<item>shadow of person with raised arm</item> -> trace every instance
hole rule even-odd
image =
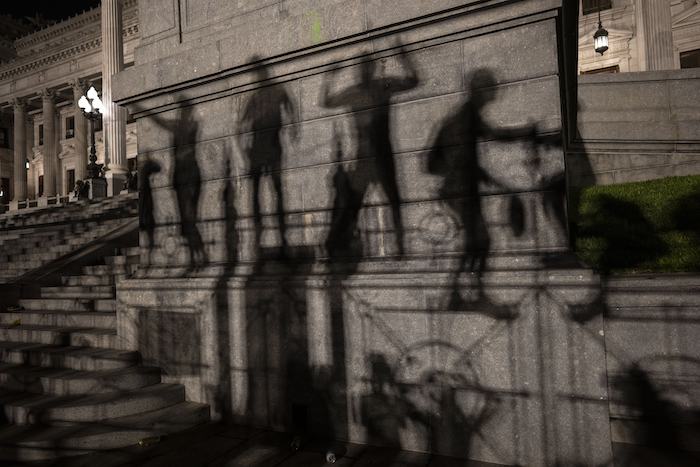
[[[482,140],[495,139],[534,138],[535,132],[534,126],[504,129],[490,127],[484,120],[482,114],[483,108],[497,97],[496,80],[489,69],[477,69],[468,78],[470,97],[442,125],[435,139],[433,149],[428,157],[428,172],[443,177],[443,184],[439,191],[440,197],[447,200],[448,206],[460,217],[464,230],[464,247],[458,269],[453,278],[453,287],[448,306],[451,311],[479,306],[486,313],[496,318],[507,319],[515,318],[510,308],[493,304],[483,293],[483,275],[486,270],[491,241],[484,217],[480,189],[483,183],[509,192],[508,187],[490,175],[481,165],[478,144]],[[477,274],[476,296],[466,300],[460,295],[459,276],[468,272]],[[522,221],[518,215],[511,215],[511,222],[519,225]],[[521,208],[511,210],[517,213]]]
[[[419,82],[418,73],[410,57],[401,46],[400,58],[407,73],[406,77],[387,77],[375,76],[375,61],[371,60],[361,63],[359,67],[359,83],[336,93],[331,93],[329,80],[324,81],[320,101],[322,106],[330,108],[337,107],[348,107],[352,113],[357,143],[357,152],[356,159],[371,159],[365,172],[356,171],[351,174],[351,183],[355,190],[354,195],[358,198],[350,201],[343,212],[334,211],[334,215],[342,215],[356,222],[358,212],[362,205],[362,200],[369,187],[373,184],[379,184],[387,197],[391,206],[398,252],[401,257],[404,253],[403,224],[400,208],[400,199],[390,132],[391,112],[391,100],[394,95],[415,88]],[[333,219],[332,223],[336,223],[338,219]]]
[[[253,184],[253,207],[257,250],[260,251],[263,230],[260,195],[260,184],[262,176],[266,175],[271,178],[276,196],[276,214],[281,240],[281,250],[283,257],[287,250],[286,227],[281,173],[283,152],[283,124],[295,122],[295,104],[283,85],[273,81],[254,91],[244,108],[241,121],[242,147],[247,160]],[[268,66],[262,63],[256,71],[257,75],[256,80],[260,83],[270,80]],[[254,56],[249,60],[253,62],[261,61],[260,57]],[[296,138],[296,127],[292,126],[292,137]]]
[[[180,232],[184,239],[189,253],[189,265],[183,275],[187,275],[192,272],[205,266],[208,262],[203,240],[197,224],[198,220],[198,208],[201,189],[201,173],[195,154],[199,126],[193,114],[193,106],[180,107],[176,120],[171,122],[155,115],[149,116],[151,120],[171,133],[174,149],[173,175],[172,184],[175,192],[180,218]]]

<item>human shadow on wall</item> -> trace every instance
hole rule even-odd
[[[245,411],[247,423],[281,429],[292,433],[298,445],[321,441],[327,448],[334,438],[346,438],[347,417],[344,402],[344,341],[333,341],[332,356],[326,361],[315,361],[308,349],[318,347],[318,342],[337,338],[337,320],[331,320],[330,329],[314,326],[319,322],[311,317],[312,313],[327,313],[322,304],[311,299],[315,293],[309,263],[289,261],[275,261],[263,250],[245,284],[245,342],[234,345],[245,345],[247,392]],[[288,254],[296,256],[308,252],[298,250],[306,247],[290,247]],[[332,333],[330,338],[324,332]]]
[[[453,288],[447,308],[454,310],[477,308],[496,318],[511,319],[515,317],[513,310],[509,307],[494,304],[484,295],[482,281],[492,243],[483,212],[481,187],[487,185],[503,192],[513,191],[506,183],[495,178],[482,167],[479,143],[483,140],[511,140],[519,138],[535,142],[536,129],[533,124],[516,128],[494,128],[485,122],[482,112],[486,105],[497,98],[496,79],[490,70],[481,68],[474,71],[467,78],[470,93],[468,99],[462,103],[456,111],[441,124],[434,141],[433,150],[428,154],[427,168],[429,173],[443,177],[442,185],[438,193],[440,197],[447,200],[448,207],[460,218],[464,233],[463,253],[459,261],[459,268],[453,278]],[[523,233],[525,221],[524,207],[518,196],[511,196],[508,216],[511,228],[516,236]],[[465,300],[460,293],[459,279],[463,273],[476,273],[476,295]]]
[[[281,254],[285,254],[287,249],[286,226],[284,207],[284,193],[282,183],[282,162],[284,154],[283,143],[283,126],[292,123],[296,120],[296,108],[294,102],[282,84],[271,81],[267,65],[261,64],[256,70],[256,81],[266,85],[254,91],[242,111],[241,123],[241,146],[247,161],[253,185],[253,207],[256,244],[257,250],[261,250],[263,227],[260,184],[263,176],[270,176],[276,197],[276,214],[281,243]],[[296,127],[290,126],[292,137],[296,139]],[[255,56],[250,58],[250,62],[259,62],[262,58]]]
[[[470,457],[473,438],[480,435],[483,426],[496,412],[498,397],[484,388],[476,381],[457,371],[440,370],[433,368],[423,371],[415,382],[404,381],[398,374],[397,364],[391,365],[383,354],[371,353],[368,358],[370,391],[360,397],[358,402],[359,418],[363,421],[369,440],[380,445],[399,448],[406,444],[401,435],[405,432],[421,433],[424,441],[428,443],[427,448],[432,452],[456,456],[465,459]],[[430,342],[438,347],[448,344],[439,342]]]
[[[325,241],[325,251],[333,265],[340,257],[353,258],[359,258],[362,254],[362,247],[357,231],[358,217],[362,206],[364,193],[353,185],[353,180],[359,178],[356,174],[356,168],[347,169],[343,163],[343,148],[338,124],[333,125],[333,139],[335,143],[335,150],[333,158],[336,167],[330,180],[333,191],[332,217],[329,231]]]
[[[637,443],[642,444],[632,449],[620,447],[616,456],[616,465],[627,466],[654,466],[658,465],[693,466],[700,464],[700,454],[687,450],[700,434],[700,410],[684,407],[670,397],[674,393],[686,400],[693,389],[691,380],[684,376],[669,379],[667,373],[665,379],[654,378],[640,363],[636,362],[631,364],[618,376],[612,376],[611,385],[614,393],[620,396],[615,402],[623,405],[625,409],[632,412],[631,419],[636,421],[635,437]],[[698,366],[698,360],[682,357],[683,362],[666,360],[666,364],[656,369],[668,372],[681,367]],[[654,366],[652,362],[646,361],[647,365]]]
[[[225,262],[215,288],[216,298],[216,338],[219,365],[217,382],[214,390],[215,412],[221,414],[223,421],[228,423],[233,421],[233,412],[232,401],[233,395],[231,361],[232,356],[231,321],[233,309],[229,296],[230,280],[235,275],[238,258],[239,239],[236,226],[238,214],[235,204],[235,198],[236,190],[229,160],[227,159],[225,165],[226,184],[221,194],[224,220]]]
[[[196,147],[199,130],[199,124],[194,115],[194,106],[190,105],[179,108],[176,121],[168,121],[156,115],[150,116],[150,120],[162,127],[169,133],[172,139],[174,152],[172,185],[175,192],[179,215],[180,232],[185,241],[189,257],[189,263],[187,269],[183,272],[185,276],[207,265],[208,258],[198,224],[199,218],[199,205],[202,181],[200,168],[196,158]],[[179,95],[174,100],[179,101]]]
[[[406,77],[383,77],[376,74],[376,60],[368,60],[361,63],[358,68],[358,83],[338,92],[331,92],[331,80],[337,79],[337,70],[332,71],[322,87],[320,102],[322,106],[329,108],[345,107],[352,113],[357,151],[355,158],[358,162],[367,159],[367,163],[363,165],[364,170],[357,168],[345,175],[349,188],[346,200],[339,210],[334,210],[331,225],[337,228],[331,231],[338,238],[332,237],[327,241],[332,245],[342,245],[342,232],[336,227],[345,222],[351,222],[354,229],[366,193],[372,185],[380,185],[391,205],[398,256],[404,256],[404,226],[400,206],[400,196],[391,139],[391,100],[397,94],[408,91],[418,86],[419,82],[418,72],[410,57],[401,46],[399,57],[406,71]]]
[[[146,264],[143,266],[147,268],[153,264],[153,255],[155,248],[155,228],[156,226],[154,214],[154,205],[153,192],[151,182],[151,176],[159,173],[161,169],[160,165],[149,157],[146,157],[141,165],[139,172],[142,175],[138,178],[139,188],[139,225],[140,231],[144,233],[146,237],[147,259]]]

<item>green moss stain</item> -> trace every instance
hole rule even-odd
[[[310,29],[311,36],[311,40],[313,44],[317,44],[323,41],[322,24],[321,15],[315,11],[311,11],[309,15],[311,26],[311,31]]]

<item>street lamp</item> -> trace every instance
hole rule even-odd
[[[91,143],[89,160],[90,162],[87,167],[87,174],[90,179],[95,179],[102,178],[102,170],[103,164],[97,164],[95,133],[95,122],[102,117],[104,106],[97,92],[92,85],[85,95],[81,96],[78,102],[78,106],[82,109],[83,115],[91,122]]]
[[[601,14],[600,6],[600,2],[598,0],[598,17],[599,21],[598,28],[594,35],[594,43],[595,51],[602,56],[608,49],[609,42],[608,39],[608,31],[602,27]]]

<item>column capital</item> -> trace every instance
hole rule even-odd
[[[84,94],[87,88],[88,83],[86,79],[80,78],[75,78],[71,80],[70,79],[69,83],[72,88],[77,99]]]
[[[13,106],[15,111],[22,111],[26,108],[26,104],[27,102],[25,98],[19,97],[14,97],[11,102]]]
[[[41,95],[42,101],[49,101],[53,102],[55,99],[56,94],[54,90],[46,88],[40,91],[39,93],[40,97]]]

